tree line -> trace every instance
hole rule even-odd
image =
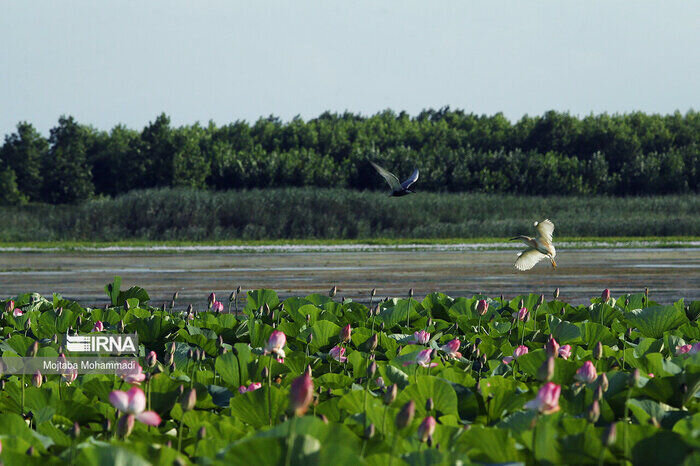
[[[415,117],[387,110],[368,117],[347,113],[326,113],[307,121],[297,117],[286,123],[273,116],[253,122],[237,121],[220,127],[212,123],[173,127],[169,117],[162,113],[139,132],[121,125],[103,132],[63,115],[46,139],[29,122],[20,122],[0,148],[0,204],[47,203],[54,204],[75,203],[96,197],[113,196],[143,188],[180,187],[209,190],[220,190],[296,186],[337,187],[361,190],[386,188],[367,160],[375,160],[402,178],[417,167],[422,171],[417,190],[430,191],[573,195],[590,194],[631,195],[697,192],[700,169],[700,112],[692,111],[662,115],[640,113],[591,115],[581,118],[553,110],[541,116],[525,116],[513,124],[500,113],[487,117],[444,108],[424,111]]]

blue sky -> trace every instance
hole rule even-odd
[[[139,129],[165,111],[176,125],[213,120],[218,124],[276,114],[286,120],[298,115],[310,119],[326,110],[358,112],[367,115],[387,108],[416,114],[423,109],[450,106],[481,114],[501,112],[513,120],[555,109],[577,114],[639,111],[662,113],[700,108],[700,2],[682,1],[505,1],[296,1],[24,1],[0,0],[0,136],[11,133],[20,119],[31,122],[46,135],[62,113],[104,130],[120,123]]]

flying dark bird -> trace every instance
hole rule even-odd
[[[541,222],[535,222],[534,225],[539,234],[538,238],[531,238],[527,236],[516,236],[510,240],[520,240],[530,247],[518,254],[518,258],[515,263],[515,267],[520,270],[528,270],[535,266],[539,261],[545,258],[549,258],[553,268],[557,267],[554,257],[556,256],[556,251],[552,243],[552,236],[554,229],[554,223],[547,219]]]
[[[401,183],[396,176],[382,167],[370,161],[371,164],[376,170],[388,183],[392,190],[391,196],[403,196],[408,194],[415,193],[410,188],[415,184],[419,176],[419,171],[417,168],[408,179]]]

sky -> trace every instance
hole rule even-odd
[[[79,122],[107,130],[120,123],[139,130],[164,111],[175,126],[212,121],[220,125],[239,120],[251,121],[273,114],[287,121],[297,115],[310,119],[327,110],[370,115],[388,108],[415,115],[424,109],[448,106],[479,114],[502,113],[511,120],[556,109],[578,115],[640,111],[663,114],[700,108],[700,2],[694,1],[381,1],[377,0],[329,1],[105,1],[0,0],[0,137],[13,132],[19,121],[29,121],[46,136],[61,115],[73,115]]]

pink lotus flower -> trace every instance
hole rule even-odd
[[[208,300],[208,307],[211,308],[216,300],[216,296],[214,292],[213,292],[209,295]]]
[[[290,407],[297,416],[303,416],[306,412],[313,399],[313,395],[314,385],[310,376],[306,371],[304,374],[293,381],[290,387]]]
[[[43,382],[43,378],[41,373],[37,370],[33,376],[32,381],[33,385],[38,388],[40,388]]]
[[[591,361],[586,361],[582,367],[577,370],[575,377],[578,380],[585,383],[591,383],[596,380],[597,376],[597,372],[595,367]]]
[[[247,387],[243,385],[242,384],[239,388],[239,393],[244,394],[242,393],[250,392],[254,391],[262,387],[262,384],[258,382],[253,382]]]
[[[285,357],[285,353],[283,349],[286,343],[286,336],[282,331],[274,330],[270,336],[267,344],[264,349],[263,354],[267,354],[271,353],[275,354],[278,358],[283,360]]]
[[[419,352],[416,357],[413,361],[408,361],[403,363],[404,366],[412,365],[413,364],[417,364],[423,367],[435,367],[439,364],[435,363],[431,363],[432,355],[432,349],[426,349]]]
[[[460,347],[461,343],[459,339],[453,339],[446,344],[441,347],[441,350],[446,353],[449,358],[457,359],[462,357],[462,354],[458,351]]]
[[[694,345],[688,344],[680,346],[678,346],[676,347],[676,351],[677,355],[685,354],[691,351],[691,350],[693,346]]]
[[[571,355],[571,346],[569,345],[564,345],[559,348],[559,356],[560,356],[564,359],[568,359]]]
[[[648,376],[649,378],[653,378],[656,376],[652,373],[649,373]]]
[[[536,398],[528,402],[524,405],[526,409],[536,410],[544,414],[550,414],[559,411],[560,407],[558,402],[561,390],[561,386],[558,385],[551,382],[548,382],[540,388]]]
[[[150,351],[146,358],[146,362],[149,368],[150,366],[151,368],[155,366],[157,362],[157,355],[154,351]]]
[[[73,368],[69,368],[71,369],[68,369],[62,373],[62,380],[64,380],[67,386],[68,385],[69,385],[76,380],[78,374],[77,369]]]
[[[14,308],[12,312],[14,317],[18,317],[23,315],[23,311],[19,308]]]
[[[142,368],[140,364],[136,363],[134,369],[118,369],[116,372],[121,379],[127,383],[139,384],[144,381],[146,376],[143,372]],[[127,361],[123,361],[122,364],[127,364]]]
[[[424,345],[428,343],[430,339],[430,333],[429,333],[424,330],[421,330],[414,333],[414,339],[413,341],[418,344]]]
[[[489,307],[489,303],[485,300],[483,299],[478,301],[477,306],[477,313],[481,316],[485,315],[487,312]]]
[[[101,332],[104,330],[104,326],[102,322],[100,321],[96,321],[92,329],[92,332]]]
[[[347,361],[347,357],[344,356],[346,350],[344,347],[336,346],[330,350],[329,354],[332,358],[341,363],[345,363]]]
[[[523,355],[528,353],[529,351],[528,347],[523,345],[519,345],[519,346],[515,348],[513,355],[514,356],[509,356],[505,357],[502,361],[504,364],[508,364],[519,357]]]
[[[519,310],[517,315],[519,320],[521,321],[525,321],[527,320],[529,315],[529,310],[528,312],[527,308],[524,307]]]
[[[558,356],[559,350],[560,345],[558,343],[555,339],[555,338],[550,335],[545,348],[548,356],[554,357],[555,358]]]
[[[224,308],[223,304],[219,301],[214,301],[212,305],[212,311],[215,312],[223,312]]]
[[[346,326],[341,329],[340,336],[340,341],[343,342],[349,342],[351,339],[351,335],[352,329],[350,324],[347,324]]]
[[[432,416],[428,416],[422,421],[418,428],[418,437],[421,442],[426,442],[430,436],[431,437],[434,432],[436,425],[436,419]]]
[[[604,289],[601,295],[602,301],[606,304],[609,300],[611,296],[610,290],[606,288],[607,289]]]
[[[119,411],[129,415],[133,415],[136,419],[145,424],[153,426],[158,426],[161,421],[160,416],[154,411],[145,411],[146,405],[146,398],[144,392],[138,387],[133,387],[126,392],[122,391],[112,391],[109,396],[111,404]]]

